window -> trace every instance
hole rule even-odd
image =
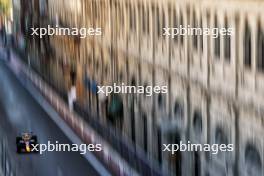
[[[136,81],[135,76],[132,76],[131,82],[131,86],[136,86]]]
[[[157,32],[157,37],[159,38],[161,34],[160,29],[160,17],[159,8],[156,8],[156,12],[157,24],[157,28],[156,26]]]
[[[177,13],[175,9],[173,12],[173,20],[172,24],[173,24],[172,28],[177,28],[178,27],[177,20]],[[178,35],[174,36],[174,40],[177,44],[178,40]]]
[[[148,149],[148,130],[147,121],[147,117],[145,113],[142,117],[143,129],[143,147],[145,152],[147,153]]]
[[[220,58],[220,37],[219,32],[216,37],[215,39],[214,37],[215,43],[215,45],[214,48],[215,46],[214,50],[216,58]],[[215,16],[215,28],[218,28],[218,25],[217,16]]]
[[[142,7],[139,3],[138,5],[138,9],[137,7],[138,11],[138,16],[139,18],[138,19],[140,31],[142,27],[142,32],[143,30],[143,25],[142,24],[144,20],[145,20],[143,15],[144,13],[143,5]]]
[[[93,17],[96,21],[97,17],[97,13],[98,14],[96,6],[96,4],[94,4],[93,9]]]
[[[158,106],[161,108],[163,105],[163,98],[161,92],[158,96]]]
[[[132,6],[131,5],[127,5],[129,6],[129,11],[130,21],[129,19],[130,23],[130,29],[133,30],[133,19],[132,10]]]
[[[151,18],[152,22],[152,28],[153,38],[156,34],[154,33],[156,33],[155,28],[157,31],[156,26],[156,20],[155,11],[155,7],[156,6],[152,5],[152,16],[151,14],[152,20]]]
[[[121,82],[123,79],[123,74],[120,70],[119,79]]]
[[[246,171],[246,175],[261,175],[262,171],[262,164],[260,155],[256,147],[251,144],[247,144],[245,151],[245,157]]]
[[[174,106],[174,114],[176,118],[182,119],[183,117],[183,111],[184,113],[182,105],[180,103],[176,102]]]
[[[215,133],[215,143],[220,145],[221,144],[228,144],[227,136],[225,134],[222,128],[218,127],[217,126]]]
[[[200,38],[200,48],[203,53],[203,33],[201,33]],[[203,26],[202,19],[200,21],[200,28],[202,28],[203,30]]]
[[[215,132],[215,144],[221,145],[222,144],[228,145],[228,139],[225,132],[222,127],[218,126],[217,125]],[[223,158],[221,159],[225,158],[226,154],[226,152],[222,152],[220,151],[216,154],[218,154],[218,157]]]
[[[199,134],[202,132],[202,117],[201,113],[196,110],[194,113],[193,122],[194,131]]]
[[[149,18],[150,14],[150,10],[147,6],[146,11],[146,25],[145,23],[146,27],[146,33],[149,34],[150,33],[150,29]]]
[[[124,36],[122,34],[123,32],[122,31],[123,27],[119,24],[124,24],[125,23],[124,16],[124,10],[122,5],[120,2],[119,7],[119,9],[120,23],[118,24],[120,29],[119,32],[120,30],[119,34],[119,38],[120,37]]]
[[[172,14],[173,16],[172,11],[172,9],[170,5],[168,8],[168,18],[167,27],[173,28],[172,23],[173,25],[172,18]]]
[[[162,16],[162,28],[165,28],[166,26],[166,16],[164,11],[163,9]]]
[[[167,27],[166,26],[166,17],[164,9],[162,9],[162,26],[160,28],[161,31],[160,32],[161,37],[163,37],[163,39],[166,39],[166,35],[163,35],[162,32],[163,28]],[[165,46],[165,42],[162,41],[162,52],[164,52]]]
[[[142,7],[142,16],[141,14],[142,21],[142,25],[143,33],[145,34],[147,30],[146,27],[148,24],[146,24],[146,20],[147,18],[146,13],[147,15],[145,8]]]
[[[156,14],[155,10],[156,12],[156,8],[152,3],[151,10],[151,15],[150,16],[152,21],[150,22],[152,23],[151,26],[152,32],[152,36],[155,37],[157,32],[156,25],[157,20],[156,19]]]
[[[259,25],[258,34],[258,39],[257,54],[257,67],[259,71],[264,72],[264,32],[262,31],[260,26]]]
[[[136,13],[136,9],[135,7],[133,12],[134,14],[134,19],[133,17],[134,21],[134,30],[136,33],[137,29],[137,20]]]
[[[179,24],[183,26],[181,27],[184,27],[183,20],[183,16],[180,12],[180,23]],[[183,39],[184,35],[180,35],[180,41],[181,45],[183,45],[184,39],[184,37]],[[179,27],[180,27],[180,26],[179,25]]]
[[[230,49],[231,45],[231,36],[229,35],[225,35],[224,46],[224,52],[225,60],[229,62],[230,62],[231,54],[231,47]],[[227,19],[225,19],[225,28],[228,29]]]
[[[194,49],[197,49],[198,43],[198,37],[195,33],[193,36],[193,45]],[[193,14],[193,28],[197,28],[197,21],[195,11]]]
[[[244,63],[245,67],[246,67],[250,68],[251,66],[251,51],[252,53],[251,48],[251,33],[250,29],[248,25],[248,24],[247,22],[245,28],[244,43]]]

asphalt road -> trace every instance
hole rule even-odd
[[[42,155],[36,154],[26,154],[20,155],[16,153],[15,138],[22,132],[34,132],[38,137],[39,143],[47,144],[49,140],[53,143],[57,142],[65,144],[71,144],[71,142],[57,126],[48,116],[47,114],[20,83],[9,69],[0,60],[0,140],[7,139],[8,150],[12,159],[11,167],[17,168],[17,175],[22,176],[22,175],[31,176],[94,176],[98,175],[96,172],[84,157],[77,152],[47,152]]]

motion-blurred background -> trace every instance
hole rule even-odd
[[[250,176],[264,176],[264,14],[264,1],[207,0],[99,0],[0,0],[2,43],[11,48],[18,54],[25,64],[43,79],[68,104],[69,93],[76,89],[76,100],[72,109],[83,118],[93,129],[106,142],[140,175],[214,176],[233,175]],[[115,83],[136,86],[140,85],[145,86],[168,86],[169,94],[154,94],[150,97],[143,94],[114,94],[108,97],[99,97],[96,91],[96,85],[112,85]],[[234,29],[234,34],[230,36],[220,36],[216,38],[209,36],[177,36],[173,39],[162,35],[164,27],[176,27],[183,26],[217,28],[228,27]],[[216,155],[206,152],[178,152],[174,154],[163,152],[163,144],[178,144],[180,141],[205,144],[234,144],[234,152],[220,152]],[[102,28],[102,36],[88,36],[82,40],[79,36],[60,36],[56,35],[40,37],[31,35],[31,28],[47,28],[47,25],[69,28],[77,27],[82,28]],[[6,101],[1,99],[1,104]]]

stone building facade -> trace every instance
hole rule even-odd
[[[97,99],[96,95],[88,90],[83,82],[86,77],[100,85],[111,85],[115,83],[123,83],[127,85],[160,86],[167,85],[169,89],[168,94],[155,94],[150,97],[138,94],[120,94],[124,107],[122,120],[113,124],[122,135],[133,142],[138,150],[142,152],[151,162],[159,164],[163,170],[170,170],[172,175],[237,175],[264,175],[264,101],[264,1],[216,1],[142,0],[52,0],[48,2],[49,19],[59,25],[70,27],[102,27],[102,36],[89,36],[84,39],[65,39],[55,36],[50,39],[51,44],[56,50],[56,57],[61,59],[65,63],[73,63],[77,76],[77,101],[88,106],[92,104],[92,113],[100,113],[99,120],[107,124],[105,104]],[[234,151],[229,153],[220,153],[216,155],[206,152],[178,152],[175,156],[162,151],[162,143],[180,143],[178,141],[207,144],[213,144],[230,143],[234,144]],[[177,36],[173,39],[163,36],[163,27],[176,27],[180,25],[198,27],[230,27],[236,30],[232,36],[222,36],[215,38],[203,35],[199,36]]]

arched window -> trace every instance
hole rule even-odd
[[[225,34],[224,47],[224,52],[225,60],[229,62],[230,62],[231,52],[231,47],[230,49],[231,45],[231,36],[227,34],[226,36]],[[228,23],[226,18],[225,20],[225,27],[227,31],[228,28]]]
[[[245,157],[246,171],[246,175],[253,175],[255,176],[260,175],[258,176],[262,175],[262,164],[260,155],[257,149],[254,145],[250,144],[247,144],[245,151]]]
[[[129,14],[130,20],[129,18],[130,24],[130,28],[133,32],[134,27],[133,26],[133,14],[131,13],[133,13],[132,9],[133,11],[132,6],[131,4],[127,6],[129,6]]]
[[[166,18],[165,12],[163,8],[162,11],[162,22],[161,31],[163,30],[162,29],[167,27]],[[162,33],[163,32],[160,32],[164,39],[166,39],[166,35],[162,35]]]
[[[193,123],[194,131],[199,134],[202,132],[202,117],[201,113],[196,110],[195,110],[193,119]]]
[[[178,28],[178,24],[177,21],[178,23],[177,18],[177,13],[175,9],[173,12],[173,20],[172,24],[173,24],[172,28]],[[174,36],[174,40],[177,44],[178,40],[178,35]]]
[[[161,92],[158,96],[158,105],[160,109],[163,105],[163,98]]]
[[[203,53],[203,33],[201,33],[200,38],[200,48]],[[202,19],[201,17],[200,24],[200,28],[203,29],[203,24]]]
[[[175,102],[174,107],[174,114],[176,118],[182,119],[184,114],[184,111],[182,106],[179,102]]]
[[[227,144],[228,142],[227,137],[224,132],[222,128],[218,127],[217,126],[215,133],[215,143],[220,145],[223,144]]]
[[[251,32],[247,21],[246,23],[245,29],[244,40],[244,63],[245,67],[246,67],[250,68],[251,66],[251,51],[252,53],[251,44],[252,46],[251,41]]]
[[[198,36],[197,35],[199,34],[194,33],[193,36],[193,43],[194,49],[197,49],[198,43]],[[196,29],[197,29],[197,25],[199,25],[197,23],[196,14],[194,11],[193,16],[193,28]]]
[[[119,37],[123,37],[123,33],[124,31],[122,33],[122,28],[124,30],[124,27],[121,25],[120,24],[125,24],[126,23],[125,16],[125,10],[123,4],[120,3],[120,21],[122,22],[119,23],[120,28],[120,32],[121,31],[119,35],[121,36]]]
[[[121,71],[119,71],[119,80],[122,81],[124,77],[123,72]]]
[[[220,37],[219,33],[215,34],[217,35],[215,39],[214,37],[215,45],[214,46],[214,50],[216,58],[220,58]],[[215,16],[215,28],[218,28],[218,23],[217,16]]]
[[[156,26],[156,20],[155,11],[156,7],[152,4],[151,9],[151,14],[150,18],[151,16],[152,27],[152,29],[151,27],[153,38],[156,34],[156,29],[157,31]]]
[[[142,30],[142,26],[143,16],[144,11],[143,6],[140,5],[142,4],[138,4],[137,9],[138,14],[137,12],[138,19],[136,20],[138,20],[138,24],[139,30]]]
[[[264,72],[264,34],[263,30],[262,30],[260,25],[259,24],[258,31],[258,36],[257,40],[258,38],[257,53],[257,67],[259,71]]]
[[[181,25],[183,28],[184,26],[183,16],[181,12],[180,15],[180,20],[179,25]],[[181,45],[183,45],[184,39],[184,35],[180,35],[180,41]],[[179,27],[180,27],[181,26],[179,26]]]
[[[149,7],[146,7],[146,25],[145,23],[146,27],[146,34],[149,35],[150,33],[150,25],[149,21],[150,17],[150,11]]]
[[[157,30],[157,37],[159,38],[161,34],[161,32],[160,27],[161,29],[160,22],[160,14],[158,6],[156,9],[156,16],[157,22],[156,20],[157,25],[156,23],[157,27],[156,28]]]
[[[136,8],[134,8],[133,14],[134,18],[133,16],[134,22],[134,31],[137,32],[137,17]]]
[[[166,17],[164,9],[162,11],[162,28],[165,28],[166,26]]]
[[[135,76],[132,76],[131,82],[131,86],[136,86],[136,81]]]
[[[147,16],[146,15],[146,8],[144,7],[142,7],[142,13],[141,17],[142,21],[142,28],[144,35],[146,33],[147,29],[146,28],[148,25],[146,21]]]
[[[118,25],[120,22],[120,12],[119,3],[115,2],[117,3],[114,3],[114,10],[113,10],[115,22],[114,23],[116,31],[116,32],[117,37],[120,33],[120,26]]]

